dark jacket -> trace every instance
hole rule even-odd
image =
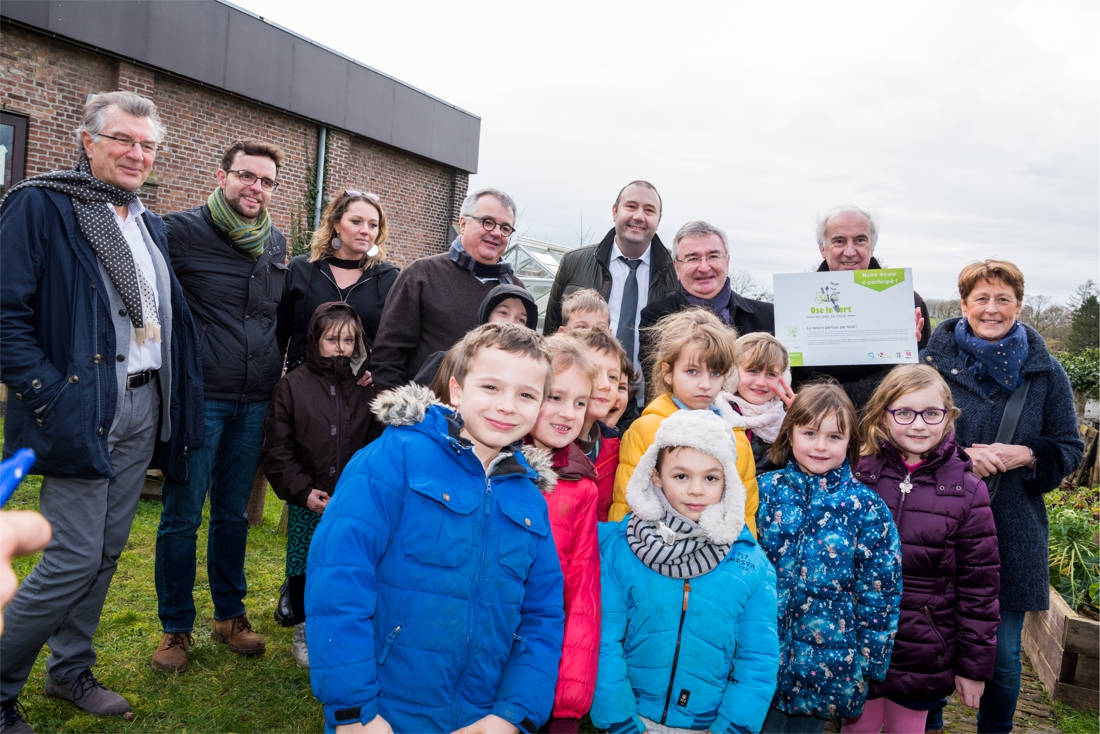
[[[101,478],[114,476],[108,448],[108,438],[122,400],[119,386],[125,381],[128,338],[117,339],[111,295],[92,247],[80,231],[69,196],[51,190],[30,187],[13,193],[4,204],[0,225],[0,375],[10,389],[5,424],[4,458],[25,447],[36,450],[34,473],[55,477]],[[171,269],[164,224],[159,217],[146,210],[141,219],[167,265],[172,317],[164,356],[169,360],[158,374],[162,391],[162,406],[154,460],[173,480],[186,481],[187,448],[201,446],[204,434],[202,372],[198,357],[197,332],[182,290]]]
[[[287,373],[275,387],[264,421],[262,469],[278,498],[305,507],[311,489],[321,490],[332,496],[343,468],[356,452],[381,433],[382,427],[370,412],[370,403],[376,395],[374,387],[362,387],[357,384],[351,357],[321,357],[317,342],[309,341],[305,367]],[[314,320],[333,310],[355,311],[350,305],[340,302],[321,304],[311,318],[307,332],[311,334]]]
[[[1000,586],[997,533],[984,482],[971,472],[972,463],[949,436],[911,475],[894,446],[884,443],[881,456],[863,456],[854,475],[882,498],[892,513],[902,545],[903,589],[897,635],[886,681],[872,684],[872,693],[914,701],[935,701],[955,690],[955,675],[986,682],[992,677],[999,617],[998,593]],[[907,476],[912,486],[908,494],[901,493],[900,484]]]
[[[450,259],[449,252],[417,260],[404,269],[397,278],[386,302],[371,358],[371,369],[375,384],[380,392],[412,380],[432,353],[449,349],[470,330],[477,326],[477,314],[484,299],[499,283],[494,280],[482,282],[470,272]],[[516,285],[523,286],[519,278],[513,275]]]
[[[200,333],[206,399],[253,403],[267,400],[282,371],[283,355],[276,342],[276,309],[282,297],[285,274],[285,237],[273,227],[260,257],[256,260],[239,248],[213,223],[207,205],[165,215],[172,266],[184,290]]]
[[[1049,353],[1041,336],[1030,327],[1023,325],[1028,337],[1029,353],[1020,374],[1032,380],[1017,429],[1010,443],[1029,447],[1038,459],[1034,472],[1022,467],[1006,472],[991,503],[1000,543],[1001,579],[1000,604],[1002,610],[1019,611],[1044,610],[1048,608],[1048,523],[1043,494],[1059,486],[1063,478],[1074,470],[1082,461],[1083,447],[1075,414],[1072,389],[1063,368]],[[1009,396],[997,388],[990,397],[967,368],[954,339],[957,317],[940,322],[921,359],[935,367],[949,384],[955,404],[962,412],[956,423],[956,440],[964,449],[977,443],[993,444]]]
[[[792,380],[792,387],[797,391],[802,385],[824,377],[831,377],[837,380],[852,400],[858,412],[862,409],[886,374],[893,368],[893,364],[885,365],[838,365],[791,368]],[[918,345],[918,350],[923,350],[927,345],[931,335],[931,319],[927,306],[922,298],[914,291],[914,305],[921,310],[924,323]],[[881,269],[881,266],[873,256],[869,263],[870,269]],[[817,270],[821,272],[829,270],[827,261],[823,261]]]
[[[399,273],[396,267],[386,262],[380,262],[363,272],[357,282],[341,293],[332,274],[332,268],[325,260],[310,262],[307,255],[300,255],[290,260],[282,297],[277,313],[277,344],[287,354],[288,367],[298,366],[306,357],[308,334],[307,326],[318,306],[324,303],[342,301],[352,306],[361,321],[369,348],[373,346],[387,296]]]
[[[778,580],[778,621],[781,662],[774,707],[788,714],[854,718],[862,712],[869,682],[885,678],[898,624],[902,569],[901,550],[896,527],[887,507],[876,494],[853,477],[847,459],[842,466],[818,477],[805,474],[792,459],[784,469],[763,475],[759,481],[758,529],[761,547],[776,567]]]
[[[731,290],[729,301],[730,324],[737,330],[738,336],[756,332],[766,332],[774,335],[774,304],[746,298]],[[639,358],[644,370],[649,370],[652,346],[652,338],[648,328],[653,326],[663,317],[692,307],[678,285],[676,292],[655,302],[651,302],[642,310],[639,328]]]
[[[750,429],[746,429],[746,435],[749,440],[754,458],[756,476],[759,477],[766,473],[783,468],[772,461],[769,455],[772,444],[766,442],[757,433]],[[739,414],[742,414],[741,408],[735,401],[729,400],[728,405]]]
[[[549,294],[547,310],[544,321],[544,334],[548,335],[556,332],[562,323],[561,308],[563,299],[571,293],[584,288],[592,288],[598,291],[605,300],[609,299],[612,283],[609,266],[616,230],[612,228],[600,243],[572,250],[563,256]],[[647,303],[652,303],[678,290],[679,286],[671,255],[655,233],[650,248],[649,286]]]

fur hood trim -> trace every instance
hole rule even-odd
[[[523,454],[530,467],[537,473],[538,477],[536,484],[539,490],[545,494],[553,492],[557,484],[558,476],[553,467],[553,458],[551,452],[529,444],[523,447]]]
[[[434,405],[443,405],[429,388],[411,382],[405,385],[382,392],[371,402],[371,410],[383,424],[395,426],[410,426],[423,422],[428,408]]]
[[[698,523],[712,542],[719,544],[731,544],[738,539],[745,525],[746,491],[737,468],[737,451],[733,433],[728,423],[708,410],[680,410],[662,420],[653,442],[642,456],[627,486],[626,500],[634,513],[644,520],[655,522],[662,519],[665,513],[652,481],[652,477],[660,450],[667,447],[690,447],[718,459],[723,466],[725,477],[725,490],[719,503],[704,510]]]

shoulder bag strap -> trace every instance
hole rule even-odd
[[[1007,444],[1011,442],[1016,431],[1031,382],[1030,375],[1019,388],[1013,392],[1006,404],[995,440],[996,443]],[[987,483],[991,503],[996,494],[1003,474],[999,472]]]

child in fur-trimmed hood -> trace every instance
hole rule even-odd
[[[603,619],[597,690],[590,715],[596,727],[613,732],[708,730],[717,734],[758,731],[774,693],[779,656],[776,622],[776,579],[774,569],[744,522],[746,491],[738,470],[737,447],[727,422],[707,410],[680,410],[664,419],[630,479],[626,495],[633,512],[618,523],[600,525]]]

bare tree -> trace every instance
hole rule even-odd
[[[1069,299],[1067,305],[1070,311],[1074,311],[1078,310],[1083,302],[1087,300],[1090,296],[1097,295],[1098,292],[1096,283],[1091,279],[1085,280],[1085,282],[1078,286],[1074,294]]]
[[[730,268],[731,290],[745,297],[768,302],[774,301],[774,295],[768,285],[760,280],[750,271],[739,268]]]
[[[961,316],[961,308],[959,298],[957,292],[947,299],[924,299],[929,311],[930,317],[939,321],[949,318]]]
[[[1060,304],[1055,303],[1051,297],[1041,294],[1031,296],[1027,296],[1021,313],[1020,320],[1034,329],[1049,343],[1052,348],[1057,350],[1065,340],[1071,325],[1073,311]]]
[[[578,246],[583,247],[588,244],[592,236],[592,232],[591,228],[585,228],[583,218],[583,212],[580,213],[580,229],[575,233],[578,239]]]

